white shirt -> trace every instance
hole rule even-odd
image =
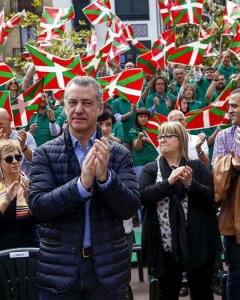
[[[196,147],[197,142],[199,138],[198,135],[193,135],[188,133],[188,155],[190,159],[199,159],[197,152],[195,147]],[[207,155],[209,155],[209,149],[207,143],[207,141],[205,140],[201,147],[202,151]]]

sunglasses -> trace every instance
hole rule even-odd
[[[19,84],[15,81],[14,82],[10,82],[9,85],[15,84]]]
[[[4,159],[7,164],[11,164],[12,163],[14,159],[18,162],[21,162],[23,158],[23,156],[21,154],[17,154],[13,156],[9,155],[4,158]]]

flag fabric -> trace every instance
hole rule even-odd
[[[0,86],[7,83],[7,82],[13,78],[14,78],[14,75],[12,71],[9,66],[2,61],[0,59]]]
[[[221,29],[222,35],[231,35],[233,34],[231,29],[234,22],[234,19],[228,15],[227,8],[225,7],[223,14],[222,24]]]
[[[141,96],[142,92],[143,83],[144,79],[143,72],[141,69],[133,68],[135,69],[126,70],[118,74],[111,76],[101,77],[97,79],[98,82],[103,90],[103,102],[105,102],[114,95],[122,98],[123,99],[128,100],[136,104],[139,100]]]
[[[165,122],[167,122],[167,117],[162,115],[158,113],[154,113],[154,115],[150,117],[150,118],[145,129],[145,131],[150,139],[157,150],[158,152],[159,150],[159,144],[157,138],[159,130],[160,125]]]
[[[72,5],[68,8],[58,8],[48,7],[44,6],[40,25],[40,32],[38,36],[38,42],[49,41],[53,39],[63,39],[63,35],[65,30],[65,22],[69,20],[74,18],[75,16],[73,5]]]
[[[108,7],[109,6],[106,6],[104,2],[100,0],[98,0],[93,3],[89,4],[89,5],[82,9],[83,12],[87,18],[92,24],[92,25],[96,25],[108,22],[110,19],[110,11]]]
[[[126,25],[123,26],[125,26],[123,30],[125,36],[128,42],[130,42],[139,52],[140,53],[146,53],[150,51],[148,48],[136,39],[136,35],[133,28],[130,24]]]
[[[211,42],[207,45],[209,46],[205,49],[204,54],[203,56],[206,57],[220,57],[220,52],[218,52],[214,47],[213,49],[212,44]]]
[[[58,88],[64,89],[69,81],[74,77],[78,75],[81,76],[86,74],[82,68],[80,59],[79,55],[74,55],[68,59],[63,59],[59,57],[53,55],[38,48],[32,46],[28,44],[26,46],[31,56],[36,69],[36,72],[39,78],[40,79],[44,77],[44,89],[48,90],[56,89],[60,89]]]
[[[30,120],[32,116],[38,109],[39,104],[41,100],[43,88],[43,85],[44,79],[42,78],[33,85],[22,94],[20,95],[11,103],[14,122],[14,123],[16,127],[21,126],[26,126]]]
[[[125,25],[122,22],[117,16],[112,13],[111,14],[111,20],[108,29],[106,40],[106,44],[110,43],[111,41],[112,45],[112,46],[109,52],[108,62],[109,61],[114,60],[114,57],[116,57],[122,54],[130,49],[130,48],[125,35],[124,32]]]
[[[152,52],[152,59],[157,62],[160,68],[163,68],[167,59],[170,55],[174,54],[175,48],[176,31],[175,28],[173,28],[164,32],[163,32],[159,39],[154,42],[151,50]]]
[[[144,73],[151,75],[155,75],[156,71],[158,67],[158,66],[157,62],[153,60],[152,53],[150,50],[149,52],[148,52],[137,57],[136,64],[137,68],[142,68]]]
[[[15,26],[19,24],[22,19],[26,17],[26,13],[24,9],[22,12],[19,12],[12,17],[6,22],[5,21],[4,13],[4,9],[3,9],[0,14],[0,53],[2,50],[3,46],[6,41],[9,34],[11,33]]]
[[[10,92],[8,91],[0,91],[0,108],[4,108],[8,113],[11,119],[12,121],[13,119],[11,106],[10,99]]]
[[[168,62],[191,66],[200,65],[202,61],[204,53],[208,46],[209,45],[199,41],[197,41],[178,47],[174,52],[174,54],[168,57]]]
[[[97,36],[95,31],[92,31],[92,32],[86,47],[86,55],[84,56],[89,56],[94,54],[96,52],[97,48]]]
[[[176,0],[171,9],[172,23],[174,25],[189,24],[200,24],[202,18],[203,0]]]
[[[230,44],[228,50],[231,52],[240,60],[240,33],[237,33]]]
[[[234,3],[231,1],[226,1],[226,8],[228,16],[235,20],[240,18],[240,6],[239,8],[238,4]]]
[[[224,90],[214,102],[210,105],[201,109],[191,111],[186,114],[187,129],[198,129],[207,128],[219,125],[220,124],[227,124],[228,122],[227,111],[228,113],[228,99],[230,94],[237,86],[237,81],[235,80],[231,80],[231,81],[226,87]]]
[[[99,50],[93,55],[85,57],[84,57],[81,59],[83,68],[89,76],[91,76],[95,77],[96,74],[99,66],[104,66],[107,60],[112,46],[112,42],[110,42]]]
[[[56,100],[57,104],[59,104],[60,100],[63,98],[64,94],[64,90],[62,89],[55,89],[57,90],[52,90],[54,99]]]
[[[172,26],[172,21],[171,9],[173,4],[172,4],[171,0],[158,0],[158,4],[160,11],[161,16],[165,27],[169,27]]]

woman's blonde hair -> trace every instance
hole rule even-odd
[[[4,140],[0,140],[0,158],[1,158],[3,153],[6,153],[14,151],[20,152],[18,153],[21,154],[21,148],[19,142],[11,139],[2,139]]]
[[[166,122],[162,124],[159,129],[159,135],[172,134],[176,135],[178,137],[180,144],[180,151],[181,157],[187,159],[185,160],[189,160],[188,153],[188,135],[186,130],[184,126],[178,122]]]

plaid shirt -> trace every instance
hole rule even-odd
[[[239,125],[235,125],[221,131],[217,134],[214,146],[214,150],[212,159],[212,163],[213,165],[216,158],[216,157],[229,155],[231,151],[234,151],[236,155],[240,156],[240,142],[239,144],[236,142],[237,138],[236,129],[240,127]]]

